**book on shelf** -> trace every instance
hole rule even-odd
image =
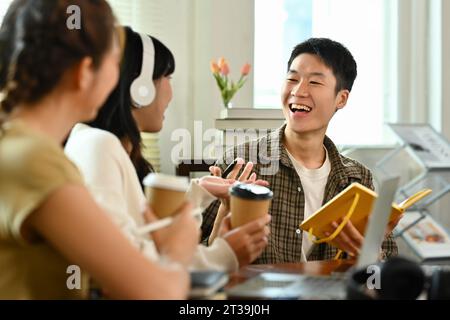
[[[402,236],[405,241],[417,256],[421,263],[426,264],[442,264],[450,262],[450,237],[448,231],[433,218],[429,215],[425,215],[425,217],[412,227],[403,232]],[[398,226],[401,230],[409,226],[420,218],[421,214],[416,211],[412,211],[405,214],[405,215],[400,221]]]
[[[401,124],[397,123],[395,124],[388,124],[397,136],[408,146],[414,157],[428,169],[450,169],[450,144],[446,138],[442,134],[438,132],[429,124]]]

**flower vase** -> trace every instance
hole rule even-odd
[[[224,107],[228,109],[232,108],[233,106],[233,105],[232,101],[227,101],[229,102],[224,103]]]

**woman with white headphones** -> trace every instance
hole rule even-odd
[[[84,176],[87,185],[100,205],[109,213],[127,235],[149,258],[159,260],[161,252],[174,252],[171,257],[181,261],[191,269],[207,269],[233,271],[251,262],[258,257],[267,244],[269,216],[230,231],[225,225],[230,221],[223,221],[220,236],[208,248],[199,244],[193,262],[183,257],[183,245],[170,227],[145,236],[139,235],[138,229],[145,223],[154,219],[150,211],[145,212],[146,201],[141,184],[143,178],[154,169],[142,156],[140,132],[159,132],[162,127],[165,111],[172,97],[170,78],[175,69],[174,57],[168,48],[155,38],[135,32],[126,26],[123,30],[123,51],[119,83],[98,114],[96,119],[88,124],[77,124],[71,132],[64,151],[77,165]],[[218,197],[226,196],[231,182],[217,177],[209,177],[191,184],[191,191],[198,199],[196,204],[204,208]],[[255,175],[249,177],[252,165],[247,165],[240,179],[255,181]],[[241,162],[234,171],[236,173],[243,167]]]

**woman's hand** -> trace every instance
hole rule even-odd
[[[251,172],[253,168],[253,163],[249,162],[245,165],[244,169],[238,179],[238,175],[243,166],[244,166],[245,162],[242,158],[236,158],[236,164],[231,172],[227,175],[226,179],[236,180],[245,183],[252,183],[264,186],[268,186],[270,184],[264,180],[256,180],[256,174]],[[213,176],[220,177],[222,176],[222,172],[220,167],[214,166],[209,166],[209,170]]]
[[[239,263],[239,267],[245,266],[253,262],[262,252],[268,243],[268,236],[270,232],[268,225],[272,217],[268,215],[239,227],[231,229],[230,215],[229,215],[223,219],[220,227],[219,236],[223,238],[227,242],[234,252]]]
[[[151,233],[153,239],[160,254],[168,256],[171,260],[179,262],[187,267],[191,262],[192,258],[199,242],[200,233],[197,222],[192,213],[192,205],[189,203],[185,203],[178,213],[174,216],[174,220],[170,225],[165,228],[160,229]],[[144,214],[147,224],[158,220],[149,207]]]
[[[224,179],[218,176],[204,176],[198,180],[198,184],[205,189],[214,196],[220,199],[227,198],[229,197],[229,190],[230,186],[236,181],[233,179]]]
[[[253,166],[254,166],[252,162],[248,162],[245,166],[242,172],[238,177],[240,171],[244,165],[245,161],[241,158],[236,158],[237,163],[233,169],[228,175],[226,179],[230,181],[237,181],[245,183],[250,183],[257,184],[263,186],[267,186],[270,184],[264,180],[256,180],[256,173],[252,173]],[[229,212],[229,195],[227,192],[224,197],[220,197],[221,203],[224,207],[224,211]],[[222,173],[221,169],[216,166],[211,166],[209,169],[213,176],[217,177],[221,177]]]
[[[251,172],[253,168],[253,162],[248,162],[245,166],[239,178],[238,175],[243,166],[245,162],[242,158],[236,158],[237,163],[233,169],[228,175],[226,179],[234,182],[235,180],[245,183],[252,183],[257,184],[263,186],[267,186],[270,184],[264,180],[256,180],[256,174]],[[229,193],[227,192],[223,197],[219,197],[221,204],[218,210],[214,224],[210,235],[208,241],[209,245],[213,242],[217,235],[221,224],[223,219],[230,211]],[[211,166],[209,169],[214,177],[221,177],[222,173],[220,168],[216,166]]]

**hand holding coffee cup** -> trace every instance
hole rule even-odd
[[[145,194],[149,204],[156,216],[160,219],[172,216],[180,209],[186,200],[185,195],[189,187],[189,183],[187,177],[179,177],[156,173],[150,173],[144,178],[143,183],[145,187]]]
[[[239,183],[235,183],[230,189],[231,224],[231,228],[235,228],[262,217],[268,214],[269,209],[273,196],[273,192],[269,189],[263,186],[253,184]]]

